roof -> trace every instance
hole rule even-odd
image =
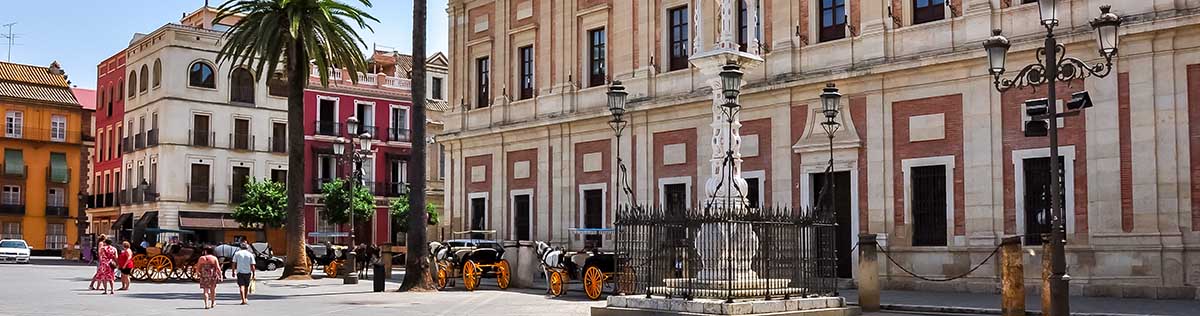
[[[72,88],[71,90],[81,106],[86,109],[92,110],[96,110],[96,99],[97,91],[93,89],[79,88]]]
[[[72,105],[80,105],[68,84],[66,76],[56,62],[52,63],[49,67],[45,67],[4,62],[0,62],[0,97],[6,97],[38,101],[43,101]]]

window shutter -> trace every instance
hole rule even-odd
[[[57,183],[65,183],[69,182],[69,170],[67,166],[67,162],[66,155],[62,153],[51,153],[50,160],[51,167],[50,180]]]
[[[23,175],[25,168],[22,151],[18,150],[6,149],[5,152],[5,173],[12,175]]]

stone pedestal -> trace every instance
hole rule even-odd
[[[638,295],[636,296],[609,296],[607,306],[592,308],[591,315],[597,316],[670,315],[767,315],[776,316],[795,315],[818,316],[856,316],[861,314],[858,307],[847,306],[843,298],[837,297],[784,299],[774,300],[737,301],[731,303],[723,300],[699,299],[692,300],[653,298]]]

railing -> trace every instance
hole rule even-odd
[[[0,214],[15,215],[25,215],[25,204],[0,204]]]
[[[134,139],[135,140],[134,145],[134,150],[144,148],[146,147],[145,137],[145,134],[141,133],[137,133],[139,134],[135,134]]]
[[[28,166],[24,166],[18,170],[9,170],[6,165],[0,163],[0,176],[5,178],[18,179],[25,179],[28,173]]]
[[[406,80],[403,78],[387,76],[383,85],[383,86],[392,88],[405,89],[409,88],[411,84],[410,80]]]
[[[286,153],[287,146],[286,145],[286,139],[278,139],[273,137],[269,137],[267,141],[271,144],[270,150],[271,152],[282,153]]]
[[[130,190],[120,190],[119,193],[120,199],[119,201],[120,205],[132,205],[131,198]]]
[[[242,150],[250,150],[254,139],[254,135],[246,134],[230,133],[230,142],[233,146],[232,150],[233,149]]]
[[[322,186],[326,183],[334,181],[336,179],[330,178],[314,178],[312,183],[312,188],[311,193],[322,193]]]
[[[133,145],[131,137],[123,137],[121,142],[122,148],[122,152],[125,153],[132,153],[135,149]]]
[[[215,147],[215,132],[210,132],[206,130],[196,130],[198,131],[189,130],[189,145],[201,147]]]
[[[139,186],[133,189],[132,188],[131,199],[133,204],[142,204],[144,201],[145,197],[143,187]]]
[[[359,127],[358,133],[360,134],[364,133],[368,133],[372,139],[382,139],[381,135],[378,132],[379,128],[375,126],[365,125]],[[348,135],[348,136],[356,139],[358,135]]]
[[[53,168],[50,166],[46,166],[46,181],[53,183],[69,183],[71,178],[71,169],[67,168],[65,171],[65,178],[60,180],[54,179],[53,174]]]
[[[153,202],[158,201],[159,196],[154,185],[151,185],[146,187],[143,191],[141,195],[145,203],[149,203]]]
[[[213,185],[193,185],[189,183],[187,186],[187,190],[188,194],[187,199],[188,202],[203,203],[213,203]]]
[[[66,206],[46,206],[45,212],[45,216],[64,217],[69,217],[69,208]]]
[[[358,74],[359,78],[359,82],[371,85],[376,85],[377,83],[377,74],[367,74],[360,72]]]
[[[398,197],[403,195],[406,190],[407,184],[402,182],[373,182],[375,183],[368,184],[373,188],[372,193],[377,196],[390,197]]]
[[[315,131],[317,135],[334,136],[341,136],[340,124],[337,122],[319,121],[315,121]]]
[[[230,199],[230,203],[235,204],[240,204],[246,200],[246,191],[243,185],[243,187],[239,189],[232,185],[229,185]]]
[[[0,133],[0,138],[15,139],[56,142],[73,143],[81,143],[83,138],[83,133],[78,130],[63,130],[43,128],[22,127],[18,132],[10,134],[8,133]]]
[[[364,73],[358,72],[358,85],[362,85],[400,89],[409,89],[411,85],[411,81],[405,78],[384,75],[381,81],[379,77],[380,73]],[[345,75],[349,72],[343,69],[335,68],[329,68],[329,80],[333,83],[344,84],[348,84],[350,79]],[[313,64],[310,74],[311,78],[319,78],[320,68]]]
[[[388,136],[386,141],[395,141],[402,142],[409,141],[410,137],[410,130],[406,128],[388,128]]]
[[[147,131],[146,136],[147,134],[147,147],[151,147],[159,145],[159,134],[157,129],[152,129]]]

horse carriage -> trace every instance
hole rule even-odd
[[[571,252],[561,248],[554,248],[543,242],[536,242],[538,255],[548,283],[548,291],[555,297],[565,294],[571,279],[581,279],[585,294],[589,299],[598,300],[605,291],[606,286],[612,293],[629,292],[632,288],[632,271],[625,271],[619,274],[616,270],[616,256],[610,243],[605,247],[603,239],[611,239],[616,230],[605,228],[573,228],[569,230],[572,235],[571,241],[580,240],[583,244],[579,251]]]
[[[161,282],[171,279],[179,279],[196,280],[194,266],[201,255],[199,247],[189,244],[185,244],[178,242],[181,236],[194,236],[194,231],[151,228],[147,228],[144,233],[157,235],[157,240],[172,240],[167,244],[161,247],[152,245],[143,249],[135,248],[138,252],[132,258],[134,267],[131,272],[131,278],[138,280],[148,280],[156,282]]]
[[[434,257],[436,264],[436,280],[439,289],[444,289],[449,286],[453,286],[454,279],[461,277],[467,290],[472,291],[478,288],[482,278],[487,277],[495,278],[500,289],[508,289],[511,273],[508,261],[502,258],[505,249],[498,241],[482,238],[487,235],[494,235],[496,231],[476,231],[454,232],[455,235],[465,235],[471,238],[461,239],[453,239],[442,242],[430,242],[430,250]]]
[[[339,276],[346,263],[346,257],[350,251],[348,246],[340,245],[336,245],[326,241],[314,244],[310,244],[306,245],[306,253],[310,261],[310,267],[309,274],[313,273],[320,266],[327,276],[334,279]],[[349,237],[349,233],[339,232],[310,232],[307,236],[320,238],[337,237]]]

